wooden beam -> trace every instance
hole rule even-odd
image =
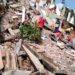
[[[45,23],[44,22],[44,26],[49,29],[53,31],[53,27],[52,27],[49,25]]]
[[[8,28],[9,33],[13,36],[15,35],[12,29],[10,28]]]
[[[10,59],[11,57],[10,61],[11,59],[10,63],[12,64],[10,64],[11,68],[11,70],[16,70],[17,68],[16,58],[16,54],[11,51],[10,52]]]
[[[27,54],[34,65],[38,71],[39,71],[45,75],[45,72],[44,67],[40,62],[37,57],[33,54],[31,54],[33,53],[29,51],[28,48],[23,45],[22,46]],[[35,63],[35,61],[36,61],[36,62]]]
[[[8,71],[10,68],[10,49],[7,49],[6,52],[6,62],[5,67],[5,71]]]
[[[30,75],[31,73],[31,71],[27,71],[17,70],[11,70],[4,72],[3,75]]]
[[[21,38],[19,41],[19,42],[16,43],[16,45],[14,49],[16,55],[17,54],[18,55],[21,48],[22,40]]]
[[[25,7],[23,5],[22,10],[22,24],[24,22],[25,18]]]
[[[3,64],[2,59],[1,48],[0,49],[0,70],[4,67]]]
[[[18,56],[19,66],[21,70],[22,67],[22,60],[21,55],[19,58]]]

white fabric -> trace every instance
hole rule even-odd
[[[49,9],[51,9],[55,7],[55,5],[53,4],[49,6]]]
[[[57,42],[57,44],[60,48],[61,47],[65,44],[58,42]]]
[[[56,13],[59,17],[60,15],[60,10],[58,6],[56,8]]]

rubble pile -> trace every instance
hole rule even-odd
[[[3,63],[1,64],[5,65],[4,71],[5,69],[4,75],[12,75],[13,72],[15,75],[19,72],[21,72],[17,75],[21,74],[23,75],[25,71],[25,75],[37,75],[41,74],[48,75],[57,75],[56,72],[59,75],[61,75],[65,73],[65,75],[75,75],[75,51],[72,49],[67,48],[67,49],[64,47],[59,47],[57,43],[53,41],[49,35],[54,32],[52,30],[52,28],[51,29],[49,28],[54,26],[50,25],[47,25],[51,23],[47,17],[46,16],[50,15],[54,15],[56,17],[60,19],[63,19],[62,15],[59,16],[51,12],[49,12],[49,10],[42,8],[41,7],[42,11],[38,11],[38,7],[36,10],[33,6],[30,5],[30,0],[20,0],[19,2],[13,3],[8,5],[9,7],[8,11],[2,16],[1,25],[1,31],[0,36],[2,36],[3,37],[1,41],[3,42],[0,44],[0,49],[2,52],[2,56],[0,57],[5,57],[5,59],[3,59]],[[34,27],[34,22],[40,18],[40,15],[38,15],[42,12],[44,14],[44,18],[48,21],[46,22],[45,20],[45,26],[42,31],[41,34],[41,38],[40,42],[37,43],[29,40],[30,39],[26,39],[27,36],[22,36],[21,37],[19,28],[27,18],[28,19],[29,19],[33,27]],[[27,48],[25,44],[25,42],[27,44]],[[64,40],[66,37],[65,35],[65,37]],[[24,10],[25,8],[25,12]],[[42,60],[44,61],[41,61]]]
[[[68,50],[64,48],[64,49],[59,48],[57,44],[58,43],[56,43],[50,39],[48,35],[47,35],[49,31],[47,30],[44,35],[46,38],[42,40],[42,44],[36,44],[32,43],[34,44],[30,43],[29,44],[32,49],[37,51],[38,53],[42,53],[43,54],[49,58],[50,58],[50,59],[54,64],[58,66],[59,70],[65,71],[67,74],[72,74],[73,73],[75,69],[74,68],[74,64],[73,66],[74,62],[73,62],[75,59],[75,55],[74,57],[75,51],[73,50],[68,49]],[[48,31],[48,32],[47,33],[47,31]]]

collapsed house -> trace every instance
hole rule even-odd
[[[1,17],[2,15],[0,26],[1,24],[1,32],[0,34],[2,38],[1,39],[2,42],[0,46],[0,49],[2,52],[3,53],[1,57],[5,57],[5,59],[3,59],[7,62],[5,62],[4,75],[22,75],[20,74],[29,75],[61,75],[74,75],[75,73],[75,53],[74,48],[72,49],[67,48],[67,49],[61,46],[59,46],[59,42],[55,43],[56,42],[52,41],[50,34],[53,33],[53,29],[50,21],[51,21],[50,19],[45,16],[50,15],[52,15],[61,20],[61,24],[64,18],[63,16],[64,15],[64,11],[65,7],[62,11],[61,10],[62,14],[60,17],[59,14],[60,14],[58,11],[58,15],[49,11],[48,9],[40,8],[38,4],[37,6],[38,6],[37,8],[33,7],[29,0],[22,0],[18,2],[14,2],[11,4],[10,2],[8,5],[9,9],[4,13],[4,11],[2,11],[3,16],[2,14]],[[41,38],[40,43],[37,43],[28,39],[25,38],[28,36],[24,35],[22,36],[19,34],[20,32],[19,26],[21,26],[25,19],[31,18],[30,19],[31,25],[34,26],[35,21],[39,19],[40,15],[38,14],[42,13],[47,22],[45,22],[44,27],[41,33]],[[61,25],[59,30],[60,32],[61,30]],[[51,5],[50,9],[52,7]],[[67,36],[65,35],[64,35],[65,37]],[[65,38],[64,38],[65,40],[67,39]],[[58,7],[57,9],[59,10]]]

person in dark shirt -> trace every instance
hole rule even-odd
[[[56,24],[55,29],[55,33],[57,33],[59,29],[60,25],[60,22],[58,18]]]

